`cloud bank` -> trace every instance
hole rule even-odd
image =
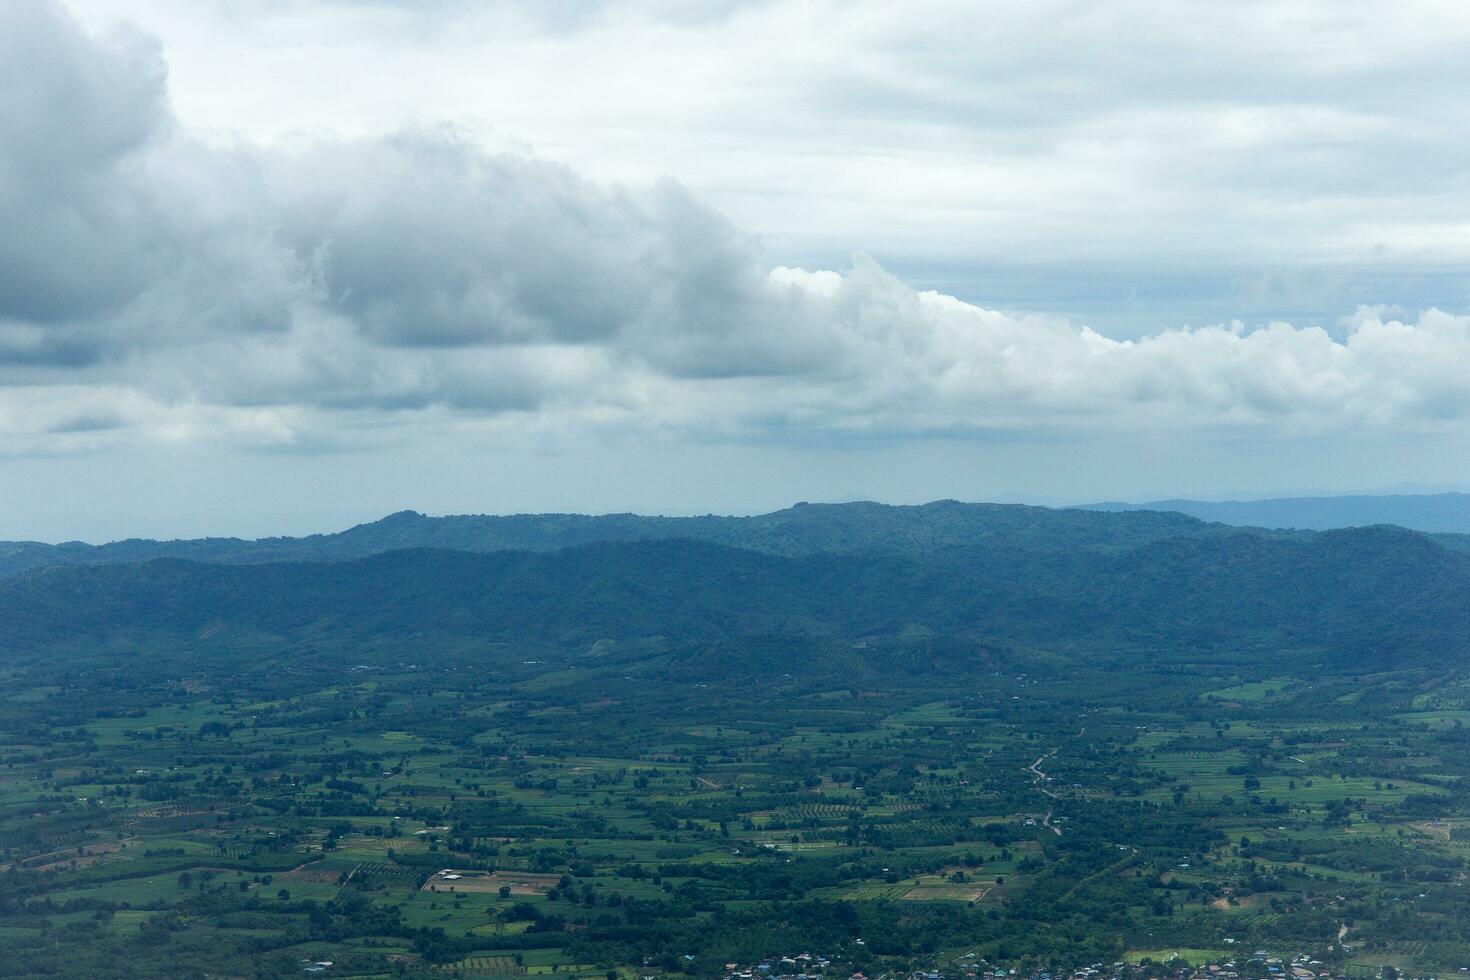
[[[0,437],[11,454],[65,452],[131,441],[220,440],[245,447],[314,449],[362,443],[419,426],[466,426],[529,433],[618,431],[699,440],[845,440],[930,435],[1148,430],[1315,434],[1367,427],[1408,433],[1463,425],[1470,413],[1470,317],[1430,309],[1412,319],[1368,308],[1329,328],[1283,324],[1178,328],[1123,342],[1062,318],[1012,315],[910,287],[860,253],[841,272],[772,267],[760,244],[671,180],[640,187],[606,186],[534,156],[491,152],[455,129],[429,128],[369,137],[223,146],[196,138],[170,109],[166,66],[158,43],[134,29],[91,35],[50,0],[14,0],[0,8]]]

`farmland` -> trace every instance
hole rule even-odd
[[[1041,678],[1023,661],[940,684],[920,679],[883,691],[845,688],[820,678],[690,684],[632,676],[625,665],[520,664],[499,676],[469,671],[449,657],[438,663],[260,674],[130,677],[105,670],[48,676],[37,666],[6,678],[0,793],[4,886],[0,938],[9,960],[39,972],[94,955],[188,970],[295,975],[303,961],[331,961],[334,975],[717,973],[723,964],[812,949],[858,969],[928,961],[963,947],[996,962],[1022,964],[1249,947],[1309,948],[1343,967],[1448,968],[1466,956],[1464,867],[1470,852],[1460,786],[1470,748],[1455,706],[1413,711],[1428,689],[1453,702],[1458,678],[1408,671],[1290,683],[1203,671],[1160,670],[1144,688],[1108,672]]]

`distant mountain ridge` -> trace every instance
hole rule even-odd
[[[1174,499],[1138,503],[1106,502],[1080,508],[1102,512],[1176,512],[1207,521],[1242,526],[1282,529],[1320,530],[1390,524],[1428,533],[1470,534],[1470,494],[1457,492],[1432,494],[1410,494],[1295,497],[1245,501],[1206,501]]]
[[[1470,493],[1288,498],[1254,501],[1163,500],[1137,504],[1110,502],[1067,508],[943,500],[919,505],[887,505],[878,503],[804,504],[757,516],[675,516],[550,514],[429,516],[408,510],[338,532],[297,537],[172,539],[130,539],[101,544],[0,541],[0,580],[46,567],[127,563],[163,558],[232,564],[292,561],[348,561],[393,551],[423,548],[484,553],[503,551],[547,552],[597,543],[689,539],[784,556],[861,553],[871,551],[920,554],[937,549],[989,545],[1050,549],[1125,548],[1172,537],[1219,534],[1223,526],[1260,528],[1283,534],[1388,524],[1428,533],[1450,549],[1470,553]]]
[[[1173,536],[1124,548],[985,545],[919,554],[882,553],[788,556],[684,539],[594,543],[551,552],[393,551],[351,561],[214,564],[172,559],[38,570],[0,584],[0,649],[16,655],[66,649],[177,649],[226,655],[255,643],[279,651],[333,650],[355,658],[375,649],[417,655],[440,649],[476,649],[492,664],[523,650],[555,649],[574,657],[593,657],[603,644],[686,649],[731,643],[735,653],[775,637],[800,652],[812,643],[899,645],[912,636],[949,637],[975,648],[992,643],[1020,645],[1071,657],[1158,661],[1247,657],[1257,662],[1301,653],[1345,666],[1459,661],[1470,653],[1470,558],[1403,528],[1379,527],[1291,537],[1244,531]],[[777,669],[800,672],[801,661],[788,658]]]
[[[422,548],[476,552],[521,551],[544,552],[597,543],[684,538],[786,556],[878,550],[911,553],[985,542],[1058,548],[1083,546],[1122,548],[1177,535],[1210,533],[1206,524],[1182,515],[1149,512],[1103,513],[1015,505],[940,501],[916,506],[892,506],[875,503],[805,504],[758,516],[659,517],[624,514],[594,516],[570,514],[430,517],[408,510],[337,533],[260,539],[214,538],[167,541],[132,539],[101,545],[0,542],[0,579],[49,566],[111,564],[167,558],[226,563],[353,560],[391,551]]]

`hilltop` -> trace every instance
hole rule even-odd
[[[561,514],[430,516],[407,510],[336,533],[255,539],[215,538],[167,541],[131,539],[101,545],[0,542],[0,578],[52,565],[95,565],[168,558],[210,562],[340,561],[411,548],[488,552],[515,550],[544,552],[594,543],[685,538],[787,556],[881,550],[910,553],[982,542],[1055,548],[1094,546],[1120,548],[1183,534],[1207,533],[1204,523],[1178,514],[1136,513],[1096,513],[1015,505],[941,501],[915,506],[892,506],[875,503],[805,504],[758,516],[663,517],[628,514],[597,515]]]

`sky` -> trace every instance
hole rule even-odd
[[[1470,7],[1454,2],[1004,3],[843,0],[416,0],[7,0],[0,4],[0,537],[51,540],[327,531],[408,507],[431,513],[559,512],[752,513],[804,500],[1023,500],[1050,503],[1470,485],[1470,137],[1462,118],[1470,86]]]

